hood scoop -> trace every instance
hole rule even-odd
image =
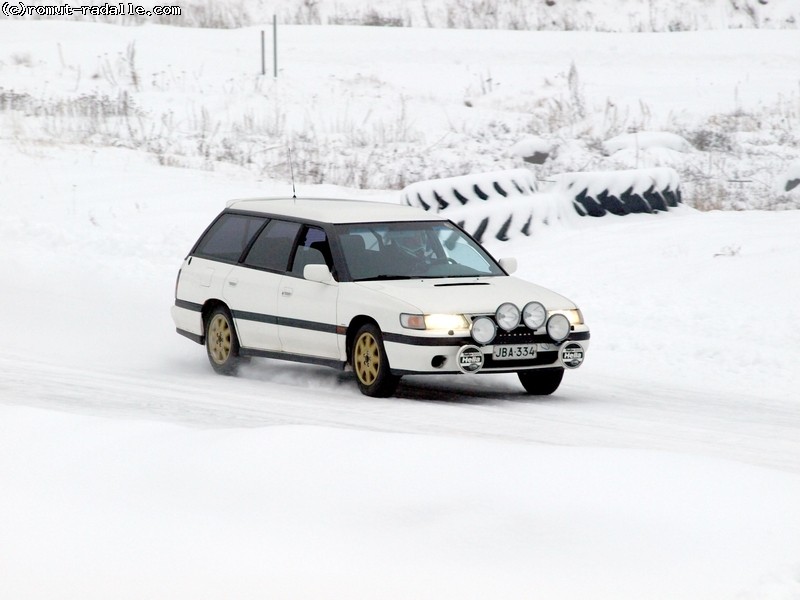
[[[486,286],[491,284],[484,282],[462,282],[460,283],[442,283],[434,284],[434,287],[445,287],[466,286]]]

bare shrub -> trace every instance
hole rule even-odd
[[[711,179],[697,181],[690,186],[684,185],[684,202],[688,205],[702,211],[723,210],[728,206],[728,196],[727,187],[719,181]]]
[[[15,53],[10,56],[10,61],[12,65],[28,67],[29,68],[33,66],[33,61],[30,53]]]
[[[727,152],[732,151],[734,143],[733,139],[730,133],[723,131],[712,129],[705,128],[691,131],[684,137],[697,149],[703,151],[708,151]]]

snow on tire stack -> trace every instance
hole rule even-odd
[[[444,214],[462,227],[480,242],[494,239],[505,241],[521,235],[528,236],[532,234],[536,221],[545,222],[558,217],[559,203],[551,201],[550,195],[539,192],[537,182],[532,172],[526,169],[513,170],[483,173],[418,182],[405,187],[401,193],[402,203]]]
[[[779,184],[779,193],[787,193],[793,191],[800,191],[800,160],[794,160],[789,166],[787,170],[780,179]]]
[[[516,237],[533,235],[535,228],[559,222],[573,222],[584,217],[622,216],[634,213],[650,213],[665,212],[681,203],[679,176],[674,169],[658,168],[620,171],[568,173],[551,177],[546,190],[542,190],[531,170],[521,169],[483,173],[418,182],[408,186],[401,191],[401,200],[404,204],[443,214],[461,226],[480,242],[492,240],[507,241]]]
[[[636,213],[650,213],[665,212],[672,208],[677,208],[682,201],[679,176],[674,169],[663,167],[654,168],[605,172],[585,172],[569,173],[553,176],[554,184],[551,191],[561,193],[571,198],[575,211],[582,216],[602,217],[608,214],[620,216]]]

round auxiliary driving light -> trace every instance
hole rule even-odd
[[[533,301],[525,305],[522,315],[523,317],[523,321],[528,328],[532,330],[535,330],[539,328],[545,323],[547,315],[545,307],[541,303]]]
[[[564,344],[561,349],[561,359],[564,366],[571,369],[578,368],[583,362],[585,355],[585,349],[579,344],[571,341],[570,343]]]
[[[497,328],[493,321],[489,317],[477,317],[472,323],[471,332],[472,338],[478,343],[483,345],[488,344],[495,338]]]
[[[547,322],[547,333],[555,342],[560,342],[566,339],[570,335],[571,326],[568,318],[564,314],[557,313],[550,317]]]
[[[500,328],[506,331],[510,331],[514,329],[519,325],[521,317],[520,311],[517,306],[511,303],[503,303],[498,308],[496,312],[495,319]]]

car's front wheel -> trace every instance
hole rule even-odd
[[[519,379],[528,394],[535,395],[548,395],[554,393],[559,386],[562,380],[564,372],[564,368],[555,368],[551,369],[537,369],[518,372]]]
[[[391,373],[380,330],[374,324],[365,324],[358,331],[355,336],[351,352],[351,364],[355,373],[359,388],[363,394],[375,397],[387,397],[392,395],[397,387],[400,377]]]
[[[218,373],[228,375],[235,375],[241,362],[239,354],[239,344],[230,312],[223,306],[219,306],[210,313],[206,322],[206,348],[208,357],[212,367]]]

